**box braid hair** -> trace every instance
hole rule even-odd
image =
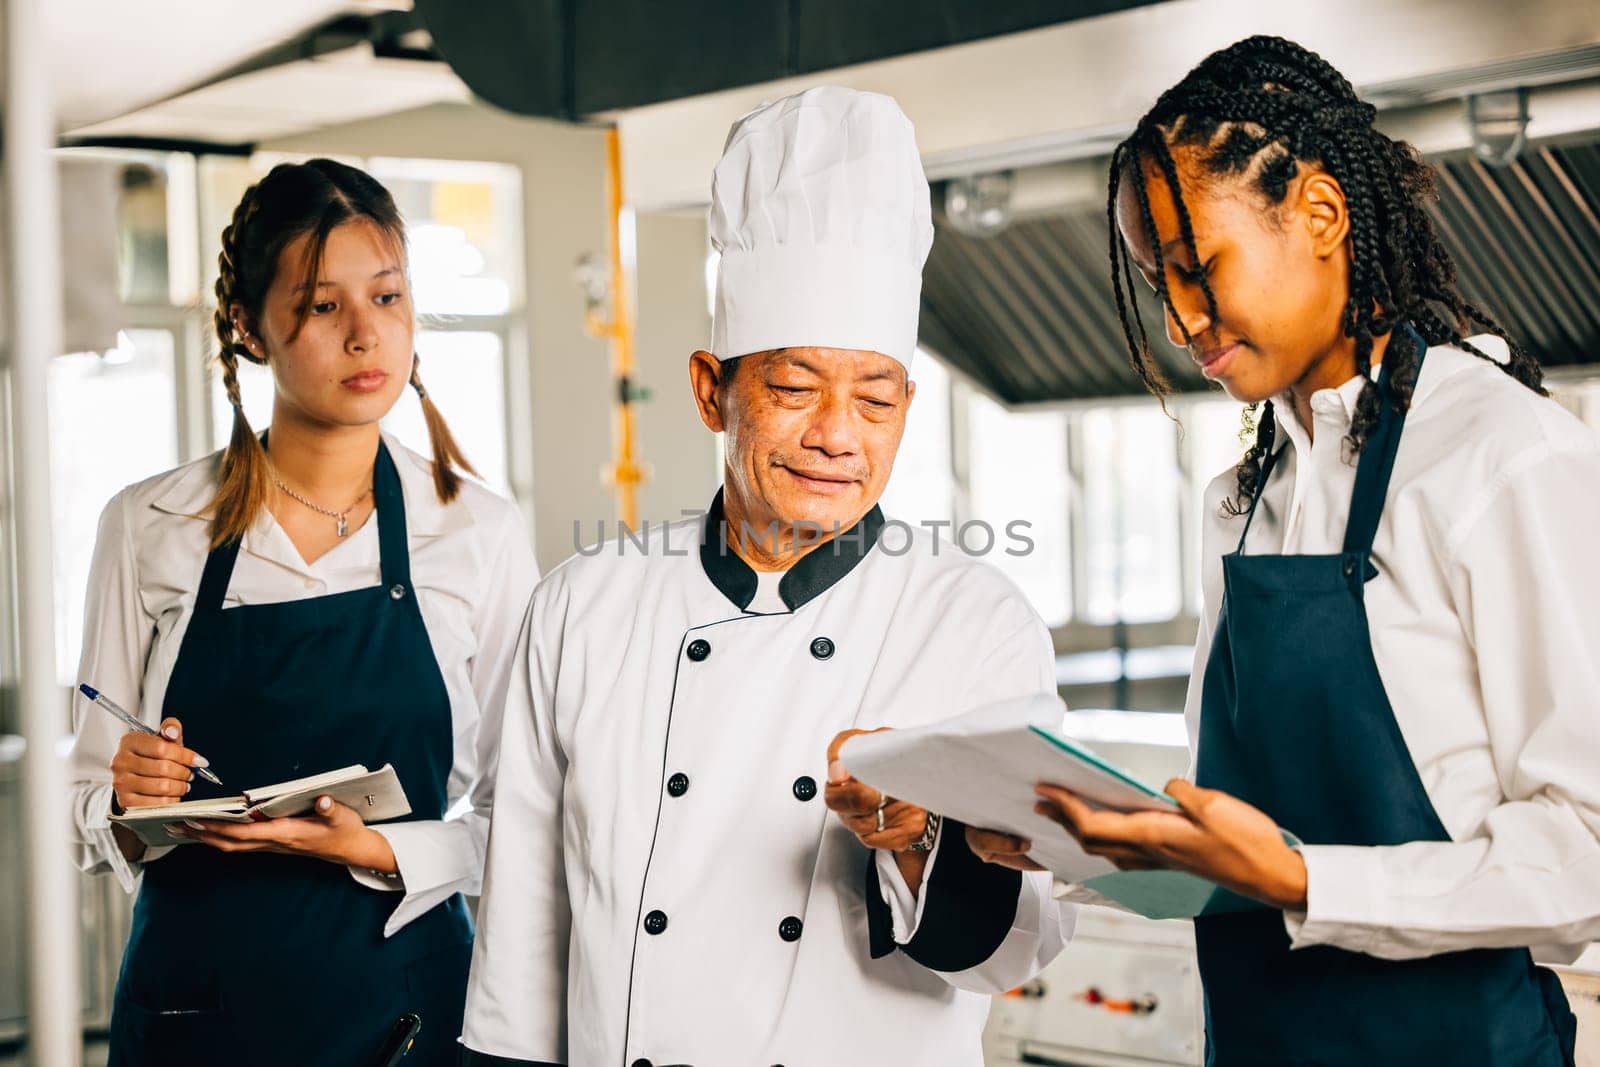
[[[1373,127],[1377,109],[1358,99],[1349,81],[1317,54],[1281,37],[1253,36],[1210,55],[1163,95],[1111,155],[1107,208],[1113,290],[1132,367],[1150,391],[1163,399],[1171,389],[1152,357],[1136,305],[1132,261],[1119,235],[1115,211],[1122,182],[1133,184],[1143,225],[1154,249],[1156,285],[1164,307],[1171,309],[1163,259],[1151,211],[1144,166],[1154,163],[1173,194],[1183,239],[1193,263],[1199,261],[1190,216],[1181,193],[1173,148],[1183,148],[1206,175],[1247,178],[1268,204],[1279,204],[1303,164],[1320,168],[1338,180],[1346,196],[1350,225],[1350,290],[1343,314],[1343,334],[1354,339],[1357,370],[1367,377],[1347,439],[1348,454],[1358,453],[1376,423],[1381,399],[1369,373],[1374,340],[1408,321],[1429,346],[1448,343],[1494,361],[1464,339],[1462,331],[1472,325],[1506,340],[1511,356],[1501,369],[1543,396],[1541,367],[1488,314],[1463,298],[1457,290],[1454,264],[1435,233],[1426,205],[1436,197],[1432,169],[1411,145],[1389,139]],[[1402,411],[1409,408],[1422,353],[1403,331],[1386,349],[1393,404]],[[1237,467],[1237,495],[1223,506],[1229,514],[1249,505],[1267,448],[1258,436]],[[1199,281],[1215,322],[1216,300],[1203,274]],[[1246,432],[1253,427],[1254,404],[1246,413]],[[1186,326],[1173,314],[1186,343],[1191,341]]]

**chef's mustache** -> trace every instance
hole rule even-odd
[[[841,464],[835,467],[818,465],[807,457],[790,455],[782,453],[774,453],[769,456],[769,465],[773,467],[784,467],[796,473],[821,479],[834,479],[844,481],[861,481],[866,479],[870,473],[870,468],[864,462],[856,461]]]

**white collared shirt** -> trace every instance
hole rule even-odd
[[[465,799],[480,770],[490,774],[512,655],[537,572],[526,527],[515,505],[470,480],[452,504],[438,501],[430,462],[385,434],[404,492],[412,576],[422,617],[450,699],[454,749],[447,789],[450,811],[446,818],[375,826],[395,851],[399,880],[351,867],[352,877],[375,890],[402,890],[404,895],[385,926],[386,937],[457,892],[479,892],[488,813],[457,802]],[[150,724],[160,723],[166,690],[191,616],[208,548],[209,523],[199,516],[215,493],[218,453],[122,490],[102,514],[89,580],[80,676]],[[224,601],[224,608],[320,597],[379,584],[381,574],[376,516],[309,565],[265,509],[244,537]],[[138,865],[127,863],[110,832],[111,761],[126,727],[74,693],[75,738],[70,760],[75,858],[84,871],[113,871],[126,891],[134,891]],[[150,848],[139,863],[157,862],[170,849]]]
[[[1600,554],[1600,439],[1572,415],[1471,353],[1442,345],[1429,350],[1416,387],[1373,548],[1378,574],[1364,590],[1374,659],[1403,737],[1450,841],[1371,847],[1307,845],[1301,848],[1308,870],[1308,910],[1285,918],[1294,948],[1325,944],[1395,960],[1482,947],[1532,946],[1541,960],[1569,962],[1600,933]],[[1312,396],[1313,439],[1282,399],[1275,407],[1282,450],[1244,547],[1247,554],[1335,554],[1341,551],[1356,476],[1344,444],[1363,380]],[[1222,515],[1222,501],[1236,490],[1231,470],[1212,482],[1206,495],[1203,566],[1205,607],[1186,709],[1192,752],[1198,736],[1204,670],[1222,597],[1222,557],[1236,548],[1244,519]],[[1489,335],[1470,342],[1503,361],[1505,344]]]

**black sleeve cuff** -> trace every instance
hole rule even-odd
[[[564,1065],[543,1061],[537,1061],[509,1058],[478,1052],[462,1045],[458,1060],[458,1067],[564,1067]]]
[[[899,946],[894,942],[892,912],[884,899],[875,861],[867,864],[866,897],[870,954],[875,959],[888,955],[898,947],[921,965],[935,971],[954,972],[968,969],[987,961],[1006,939],[1015,921],[1022,884],[1022,872],[983,862],[965,845],[964,824],[946,818],[941,829],[941,843],[931,874],[922,890],[921,920],[910,942]]]

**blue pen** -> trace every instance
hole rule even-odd
[[[119,719],[133,730],[152,736],[162,737],[160,731],[146,724],[103,695],[93,687],[85,683],[80,683],[79,690],[88,700],[104,709]],[[205,779],[219,786],[223,785],[222,780],[207,768],[198,766],[193,769]]]

